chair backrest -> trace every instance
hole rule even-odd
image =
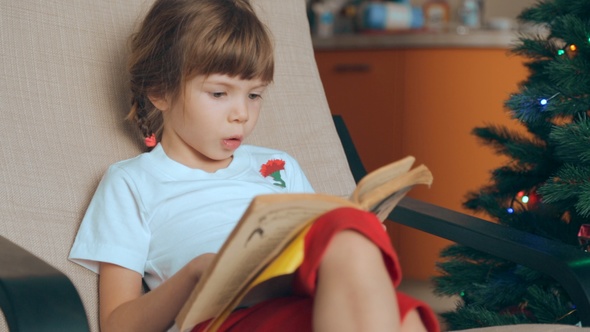
[[[0,1],[0,131],[3,137],[0,148],[0,235],[24,247],[68,275],[80,292],[93,329],[97,331],[97,280],[94,274],[67,261],[67,256],[85,209],[103,173],[109,164],[141,153],[141,143],[130,126],[123,121],[129,105],[126,83],[125,68],[128,37],[153,0],[48,1],[34,0]],[[317,191],[345,195],[351,192],[354,183],[332,121],[314,59],[306,16],[304,0],[252,0],[257,11],[273,33],[276,44],[276,76],[265,102],[259,126],[250,143],[282,149],[292,154],[299,160]]]

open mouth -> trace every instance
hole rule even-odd
[[[238,148],[241,145],[242,139],[241,137],[231,137],[223,140],[223,145],[227,148],[234,150]]]

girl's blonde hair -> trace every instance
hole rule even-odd
[[[268,83],[272,81],[274,73],[273,47],[267,28],[257,17],[248,0],[157,0],[147,14],[138,32],[131,37],[131,52],[128,63],[132,101],[132,106],[127,118],[136,121],[143,136],[150,137],[153,133],[160,141],[163,127],[162,113],[149,101],[148,95],[176,98],[181,94],[182,89],[187,81],[199,75],[223,74],[244,79],[260,79]]]

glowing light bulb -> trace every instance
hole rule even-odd
[[[577,50],[577,46],[575,44],[571,44],[569,47],[571,51],[575,51]]]
[[[543,106],[547,105],[548,101],[547,99],[541,99],[540,102],[541,105]]]
[[[529,202],[529,196],[526,195],[522,197],[521,201],[526,204],[527,203]]]
[[[514,213],[514,209],[513,208],[509,208],[508,207],[507,212],[510,214]]]
[[[560,56],[565,54],[565,51],[561,49],[562,50],[558,50],[557,54]]]

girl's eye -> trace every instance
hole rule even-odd
[[[220,98],[224,96],[226,94],[223,92],[212,92],[211,95],[215,98]]]
[[[250,95],[249,93],[249,98],[253,100],[260,99],[263,97],[259,94],[251,93]]]

